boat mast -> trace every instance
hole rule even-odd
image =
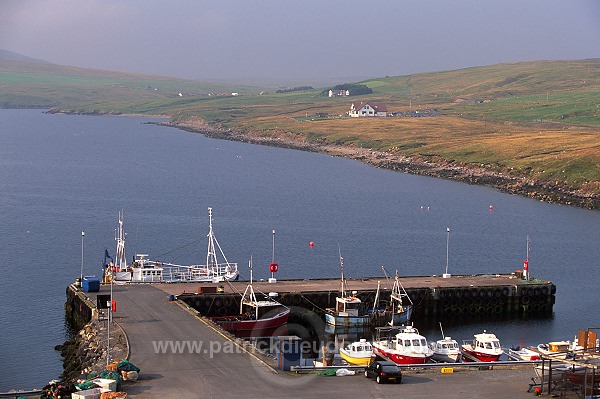
[[[117,270],[122,271],[126,269],[125,241],[126,235],[123,228],[124,211],[122,210],[118,212],[118,228],[115,232],[115,239],[117,243],[116,250],[116,262]]]
[[[340,286],[341,297],[344,298],[346,297],[345,290],[344,270],[344,267],[343,258],[341,255],[341,250],[339,250],[340,265],[341,273],[341,288]]]
[[[218,275],[219,271],[219,266],[216,253],[215,244],[224,260],[226,267],[228,271],[231,269],[230,265],[215,236],[213,231],[212,222],[212,208],[210,207],[208,208],[209,214],[209,222],[208,243],[206,265],[207,270],[214,275]]]

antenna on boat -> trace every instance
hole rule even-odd
[[[440,328],[442,335],[442,339],[445,339],[444,333],[443,331],[442,324],[443,323],[439,322]]]

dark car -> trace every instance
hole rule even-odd
[[[393,382],[397,383],[401,383],[402,378],[402,374],[399,366],[395,363],[387,361],[375,361],[366,367],[364,374],[366,378],[371,378],[375,377],[377,383],[381,383],[385,381]]]

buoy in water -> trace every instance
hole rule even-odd
[[[314,242],[311,241],[309,244],[309,245],[311,248],[314,247]]]
[[[494,210],[493,209],[493,205],[490,205],[489,208],[490,211]]]

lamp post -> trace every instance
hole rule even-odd
[[[81,268],[80,279],[82,282],[83,276],[84,258],[84,239],[85,233],[82,229],[81,236]]]
[[[449,255],[449,245],[450,233],[450,229],[451,228],[447,227],[447,239],[446,258],[446,262],[445,273],[443,274],[443,278],[450,278],[451,276],[452,275],[448,273]]]

